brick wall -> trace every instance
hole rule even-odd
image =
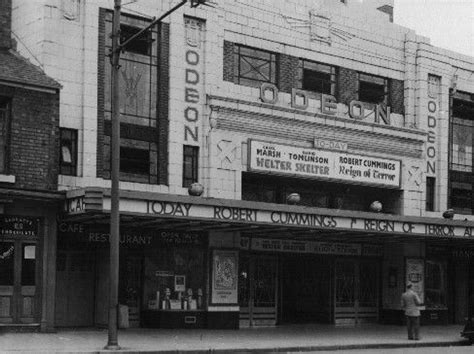
[[[0,0],[0,48],[11,48],[11,12],[12,8],[11,4],[11,0]]]
[[[224,45],[223,48],[224,52],[223,59],[224,57],[223,70],[223,80],[233,82],[234,80],[234,58],[233,49],[234,45],[233,43],[228,41],[224,41]]]
[[[16,180],[14,187],[23,189],[40,190],[57,190],[57,180],[59,164],[58,158],[59,146],[59,94],[53,94],[17,88],[12,99],[12,105],[9,153],[9,173],[15,176]]]
[[[279,77],[278,84],[280,91],[284,92],[291,93],[292,89],[298,87],[297,79],[298,80],[297,74],[298,66],[299,59],[296,57],[287,55],[279,54]]]
[[[391,79],[389,82],[389,94],[390,92],[389,104],[391,107],[391,112],[399,114],[404,114],[404,82],[400,80]]]
[[[351,100],[356,100],[358,97],[357,91],[358,87],[358,77],[357,72],[349,69],[343,68],[339,68],[338,80],[337,84],[338,88],[337,100],[342,103],[349,104]]]

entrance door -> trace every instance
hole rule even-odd
[[[335,274],[335,323],[338,325],[351,325],[369,322],[376,322],[378,319],[378,289],[379,269],[378,262],[371,260],[361,260],[341,259],[336,261]]]
[[[37,252],[35,243],[18,241],[12,241],[0,242],[0,323],[5,323],[20,324],[37,322],[36,313],[36,256]]]
[[[240,316],[240,327],[251,326],[276,326],[277,314],[277,258],[272,256],[241,255],[239,265],[239,304],[241,309]]]
[[[315,255],[294,254],[280,256],[280,277],[279,318],[282,323],[330,323],[332,318],[331,299],[331,263],[328,258]]]

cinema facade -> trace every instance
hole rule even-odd
[[[422,322],[433,324],[463,323],[474,293],[474,228],[472,188],[472,115],[474,104],[473,59],[429,45],[429,40],[391,22],[389,14],[356,1],[298,1],[273,2],[271,10],[262,3],[221,1],[216,8],[185,6],[124,51],[121,56],[122,84],[119,300],[122,326],[165,328],[235,328],[302,323],[354,325],[366,322],[403,323],[400,296],[409,281],[423,300]],[[57,223],[57,247],[48,254],[48,267],[56,267],[56,278],[45,284],[47,293],[55,293],[55,303],[43,305],[49,327],[107,326],[110,189],[110,127],[111,105],[109,57],[112,5],[104,9],[94,2],[65,2],[39,25],[73,36],[82,33],[82,42],[52,36],[43,42],[36,57],[55,57],[54,63],[44,62],[45,72],[64,86],[61,102],[61,172],[58,185],[65,198]],[[136,13],[162,14],[169,9],[163,1],[148,5],[130,3],[122,11],[122,33],[131,34],[151,21]],[[28,27],[19,25],[19,19],[29,20],[31,3],[14,6],[14,31],[23,38],[35,38]],[[75,67],[78,75],[66,74]]]

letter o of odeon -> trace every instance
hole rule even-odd
[[[436,155],[436,150],[433,146],[429,146],[431,147],[428,147],[427,152],[427,156],[431,158],[434,158]]]
[[[436,102],[432,101],[429,101],[428,104],[428,108],[429,112],[434,113],[437,111],[437,106]]]
[[[188,122],[195,122],[197,121],[199,117],[199,113],[197,109],[193,107],[187,107],[184,112],[185,118]]]
[[[186,62],[190,65],[197,65],[199,62],[199,54],[196,52],[192,50],[188,50],[186,53]]]

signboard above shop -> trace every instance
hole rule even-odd
[[[401,161],[397,160],[361,155],[351,154],[341,151],[331,151],[319,149],[282,145],[269,142],[250,140],[249,145],[249,170],[258,172],[305,177],[336,181],[400,188]]]

